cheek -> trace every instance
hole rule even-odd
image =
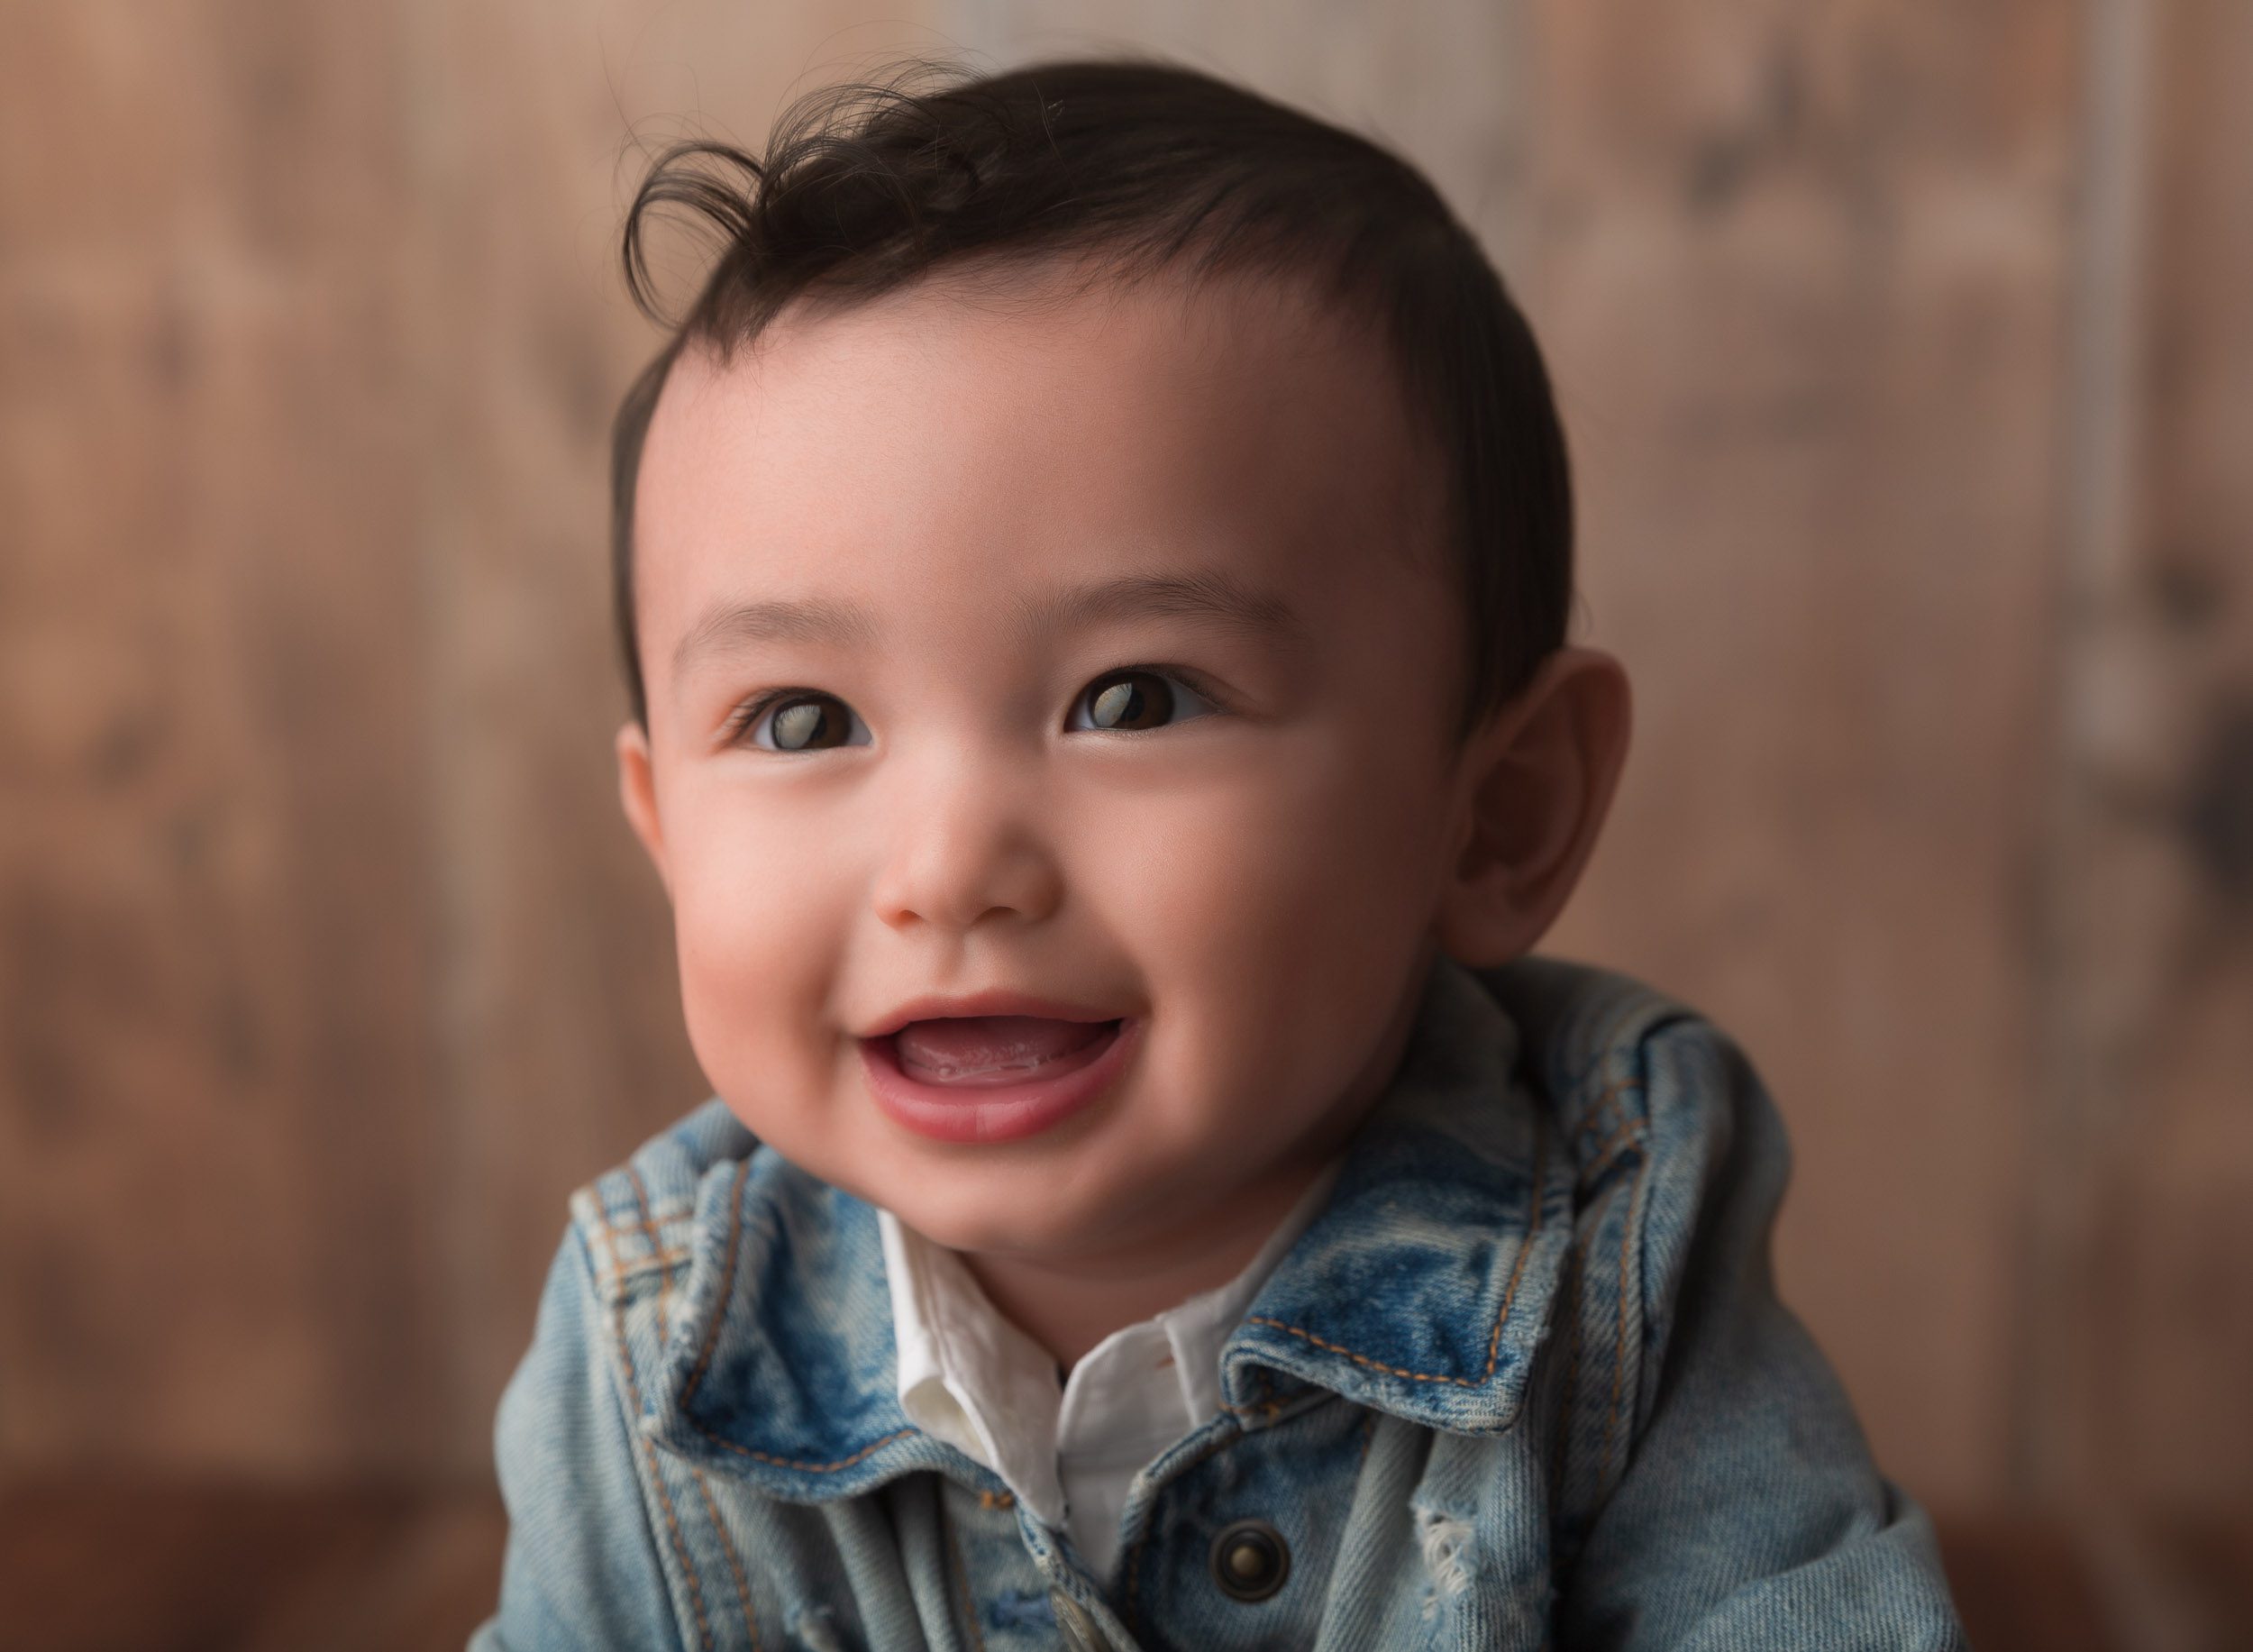
[[[843,926],[835,911],[836,891],[816,867],[805,867],[802,835],[762,826],[759,810],[709,810],[672,840],[674,917],[684,1015],[692,1047],[716,1089],[733,1101],[751,1093],[754,1078],[762,1090],[779,1091],[810,1076],[791,1072],[793,1063],[816,1063],[831,972]]]
[[[1378,1035],[1432,916],[1436,804],[1432,779],[1404,760],[1379,763],[1333,734],[1278,742],[1258,767],[1192,799],[1181,799],[1145,837],[1144,853],[1121,860],[1133,872],[1109,902],[1117,926],[1147,971],[1157,1012],[1199,1047],[1176,1046],[1182,1062],[1227,1074],[1233,1086],[1317,1088],[1358,1063]]]

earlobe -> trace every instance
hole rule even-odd
[[[670,879],[655,794],[653,771],[647,733],[641,724],[630,719],[619,728],[616,741],[621,802],[625,815],[670,894]]]
[[[1596,650],[1567,646],[1551,654],[1524,689],[1491,718],[1465,753],[1455,855],[1437,914],[1437,936],[1443,951],[1470,968],[1497,967],[1529,951],[1559,914],[1592,854],[1623,768],[1631,725],[1631,697],[1625,671],[1613,657]]]

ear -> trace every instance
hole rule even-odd
[[[654,787],[653,771],[647,733],[639,722],[630,719],[620,727],[616,739],[621,802],[625,817],[648,854],[670,896],[670,879]]]
[[[1549,655],[1528,685],[1491,716],[1464,751],[1455,859],[1441,897],[1435,931],[1442,951],[1469,968],[1496,967],[1528,952],[1555,919],[1580,878],[1609,809],[1628,745],[1632,700],[1625,671],[1612,656],[1592,649],[1566,646]]]

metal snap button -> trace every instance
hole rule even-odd
[[[1291,1560],[1289,1548],[1280,1531],[1270,1523],[1256,1519],[1233,1522],[1218,1533],[1210,1550],[1210,1569],[1219,1589],[1235,1600],[1249,1602],[1265,1600],[1280,1591],[1289,1574]]]
[[[1069,1652],[1107,1652],[1106,1642],[1091,1617],[1077,1600],[1062,1589],[1052,1589],[1050,1595],[1052,1610]]]

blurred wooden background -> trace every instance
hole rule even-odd
[[[616,224],[647,145],[696,129],[756,144],[786,96],[908,50],[992,62],[1130,46],[1164,50],[1387,138],[1420,162],[1484,237],[1544,339],[1567,413],[1584,516],[1583,636],[1624,655],[1639,688],[1637,744],[1604,848],[1550,948],[1637,971],[1712,1013],[1750,1049],[1793,1128],[1800,1170],[1777,1240],[1783,1286],[1842,1368],[1887,1468],[1951,1521],[1958,1555],[2048,1556],[2093,1602],[2074,1620],[2123,1647],[2233,1645],[2167,1531],[2253,1507],[2253,9],[2235,0],[1734,0],[1687,8],[1597,0],[1335,5],[915,0],[880,14],[830,0],[8,0],[0,47],[0,1510],[160,1476],[295,1488],[479,1486],[496,1396],[524,1345],[568,1191],[706,1094],[681,1036],[664,906],[615,808],[602,521],[605,428],[619,390],[655,344],[613,275]]]

